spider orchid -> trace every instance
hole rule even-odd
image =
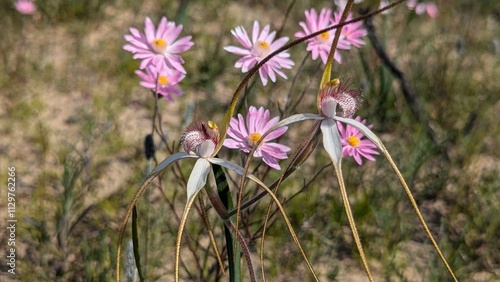
[[[119,263],[121,250],[121,246],[126,225],[139,198],[151,181],[163,171],[171,164],[181,159],[191,158],[196,159],[195,164],[188,179],[187,186],[187,201],[180,222],[176,244],[175,267],[175,281],[179,281],[179,272],[180,248],[183,230],[187,221],[187,217],[197,195],[206,184],[212,165],[217,165],[235,172],[240,175],[244,175],[266,190],[278,207],[283,216],[294,241],[305,260],[314,277],[318,280],[316,275],[303,250],[279,201],[269,188],[260,180],[251,174],[245,174],[243,168],[233,163],[216,157],[217,152],[220,148],[219,144],[221,141],[218,127],[213,121],[206,122],[195,122],[188,126],[182,134],[181,142],[185,151],[173,154],[168,157],[152,170],[135,195],[129,206],[119,234],[119,246],[117,254],[117,266],[116,273],[119,278]],[[244,252],[252,281],[256,281],[249,253]],[[244,245],[244,241],[240,235],[239,244]],[[236,232],[234,228],[229,228]]]
[[[410,191],[396,165],[380,140],[369,128],[361,122],[351,118],[359,106],[361,99],[361,91],[350,89],[348,83],[342,83],[337,79],[330,80],[333,57],[340,34],[340,29],[337,29],[320,85],[317,103],[319,114],[297,114],[284,119],[273,126],[254,143],[253,149],[249,152],[245,168],[216,157],[224,142],[237,101],[244,87],[252,76],[266,63],[279,53],[289,48],[295,44],[286,45],[259,61],[237,88],[226,113],[220,131],[214,122],[196,123],[189,126],[182,135],[182,142],[185,152],[175,153],[160,163],[148,176],[134,196],[129,206],[120,230],[117,257],[116,279],[120,280],[120,255],[123,238],[128,220],[131,216],[135,204],[150,182],[171,164],[181,159],[188,158],[197,159],[187,182],[187,199],[181,219],[177,236],[175,260],[175,281],[179,281],[179,269],[180,247],[183,230],[186,223],[188,214],[198,193],[205,187],[212,166],[219,166],[233,171],[242,176],[240,187],[242,189],[247,178],[255,182],[268,193],[282,214],[292,237],[317,282],[318,279],[305,255],[286,215],[274,192],[254,176],[248,173],[249,164],[253,157],[254,152],[270,133],[277,129],[299,121],[314,120],[320,125],[314,128],[315,133],[321,131],[323,138],[323,146],[331,160],[334,167],[351,230],[365,270],[369,279],[373,281],[363,250],[352,214],[341,170],[342,148],[342,141],[337,122],[342,122],[355,128],[373,142],[386,157],[401,183],[426,233],[454,280],[457,280],[427,226]],[[339,22],[343,23],[346,19],[353,1],[349,0]],[[304,41],[320,34],[313,33],[303,38]],[[237,217],[241,209],[241,199],[238,199]],[[249,272],[252,267],[252,262],[247,258]],[[388,9],[402,2],[401,0],[385,8]],[[251,280],[255,282],[255,276],[250,273]],[[264,227],[261,241],[264,242]],[[322,30],[317,32],[329,31],[333,27],[328,30]],[[237,230],[234,234],[239,237]],[[380,9],[377,13],[384,12]],[[311,148],[305,147],[306,151]],[[238,225],[236,219],[236,230]]]
[[[323,138],[323,146],[332,162],[333,167],[336,173],[342,199],[352,234],[361,259],[363,267],[370,281],[374,281],[370,271],[368,265],[358,233],[350,205],[341,169],[342,149],[342,142],[337,122],[344,123],[358,130],[368,138],[385,156],[394,171],[405,191],[418,218],[428,237],[431,241],[436,251],[445,265],[452,278],[457,281],[454,273],[436,242],[427,225],[409,188],[395,163],[387,150],[379,138],[364,124],[356,119],[348,118],[353,115],[358,108],[361,101],[361,92],[358,90],[350,90],[348,84],[341,84],[339,79],[330,80],[334,55],[340,35],[340,30],[337,30],[328,58],[321,81],[317,99],[317,104],[320,114],[297,114],[284,119],[271,128],[264,134],[256,145],[257,147],[267,135],[274,130],[280,127],[304,120],[315,120],[320,122],[320,128]],[[341,23],[346,21],[350,9],[353,2],[349,1],[339,21]],[[296,152],[312,150],[311,148],[298,148]],[[247,160],[247,165],[252,159],[252,151]],[[313,139],[315,134],[310,134],[310,141]],[[265,227],[262,236],[262,243],[264,240]],[[307,142],[303,144],[313,144]]]
[[[355,243],[359,252],[363,267],[370,281],[374,281],[370,271],[368,265],[354,219],[341,169],[341,162],[343,154],[342,140],[338,128],[337,122],[343,123],[354,128],[367,137],[383,154],[391,166],[402,186],[424,230],[454,281],[457,281],[454,273],[443,254],[428,227],[412,194],[401,173],[387,150],[380,139],[363,123],[355,119],[350,118],[359,106],[361,92],[358,90],[349,89],[348,85],[341,83],[339,79],[334,79],[324,84],[320,90],[318,96],[318,108],[321,114],[297,114],[284,119],[268,130],[262,137],[256,146],[271,132],[280,127],[289,125],[300,121],[309,120],[315,120],[320,122],[320,128],[323,138],[323,146],[332,163],[334,169],[336,173],[341,195],[346,213]],[[252,160],[251,151],[246,163]],[[310,134],[311,140],[315,134]],[[298,148],[297,151],[305,149],[303,148]],[[264,237],[264,232],[262,235],[262,242]]]

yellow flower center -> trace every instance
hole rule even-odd
[[[158,84],[162,85],[163,86],[167,85],[169,81],[168,80],[165,76],[161,75],[158,78]]]
[[[358,146],[358,145],[360,141],[357,137],[353,136],[350,136],[347,140],[348,144],[352,147],[354,147]]]
[[[164,40],[160,38],[159,39],[155,39],[151,44],[153,50],[158,53],[163,53],[165,50],[167,46],[167,42]]]
[[[254,46],[253,48],[254,54],[261,58],[262,58],[268,55],[270,50],[270,46],[267,42],[263,41],[258,41]]]
[[[250,146],[252,146],[252,147],[256,145],[259,140],[261,139],[262,135],[258,133],[253,133],[248,136],[247,140]]]
[[[322,33],[318,35],[317,34],[317,38],[320,42],[324,43],[328,42],[329,38],[330,37],[328,32],[324,32]]]

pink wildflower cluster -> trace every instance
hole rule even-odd
[[[439,11],[435,3],[431,2],[420,2],[416,0],[408,0],[406,4],[409,9],[414,10],[415,10],[416,14],[419,15],[423,14],[425,11],[431,18],[435,18],[439,15]]]
[[[139,68],[142,69],[135,72],[142,79],[141,86],[148,88],[163,96],[168,100],[173,101],[172,95],[182,95],[183,91],[178,88],[177,84],[185,77],[186,72],[182,64],[185,62],[179,54],[184,52],[191,48],[194,44],[191,40],[191,36],[186,36],[178,39],[183,27],[182,25],[177,25],[173,22],[169,22],[164,16],[156,28],[151,19],[147,17],[145,21],[145,25],[144,34],[135,28],[129,28],[130,34],[124,36],[128,44],[123,46],[124,50],[128,51],[134,54],[132,58],[141,60]]]
[[[332,10],[324,8],[318,14],[314,8],[311,9],[305,11],[306,22],[298,22],[304,31],[294,33],[296,37],[300,38],[311,34],[328,27],[339,23],[342,12],[335,12],[332,17]],[[341,63],[341,56],[337,49],[349,50],[353,46],[359,48],[365,42],[360,38],[367,35],[367,31],[362,28],[362,22],[357,22],[343,27],[341,33],[334,55],[334,59],[339,63]],[[315,37],[308,40],[307,51],[310,51],[312,55],[312,59],[315,60],[320,56],[324,64],[326,64],[329,52],[331,48],[336,30],[334,29],[320,34]],[[352,20],[352,15],[351,12],[348,16],[347,21]]]

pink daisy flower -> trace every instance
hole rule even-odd
[[[259,21],[254,21],[251,41],[245,29],[241,25],[230,31],[244,48],[229,46],[224,47],[225,50],[234,54],[242,56],[235,64],[235,68],[240,68],[244,74],[270,54],[286,44],[288,37],[282,37],[274,41],[276,35],[276,31],[270,32],[270,26],[266,25],[260,32]],[[266,62],[259,70],[259,75],[264,86],[267,85],[268,79],[269,77],[274,83],[276,80],[276,73],[287,80],[287,77],[281,70],[282,68],[291,69],[294,63],[290,58],[288,51],[283,51]]]
[[[364,134],[354,127],[348,124],[344,126],[341,122],[337,122],[338,129],[339,129],[342,146],[342,156],[352,156],[359,165],[362,165],[362,157],[372,161],[375,161],[374,155],[380,154],[375,150],[378,147],[368,139],[363,139]],[[366,124],[366,120],[361,121],[361,119],[358,115],[355,120],[364,124]],[[371,129],[373,125],[366,126]]]
[[[135,72],[142,80],[140,83],[140,85],[146,88],[151,89],[157,93],[163,96],[168,100],[172,102],[174,101],[172,95],[180,96],[185,93],[176,86],[186,75],[177,70],[170,69],[166,67],[163,64],[159,63],[156,66],[152,65],[146,67],[145,72],[138,70]]]
[[[226,138],[223,144],[225,147],[233,149],[239,149],[246,153],[250,152],[260,139],[269,129],[278,123],[280,117],[276,117],[269,119],[270,111],[261,107],[257,110],[253,105],[249,108],[245,121],[240,113],[238,115],[238,119],[232,117],[227,133],[230,138]],[[283,126],[278,128],[266,136],[263,141],[254,153],[254,157],[262,157],[264,162],[271,167],[278,170],[281,169],[276,159],[287,159],[287,153],[291,149],[287,146],[270,141],[281,136],[287,131],[287,127]]]
[[[363,25],[362,21],[350,24],[343,27],[341,33],[341,39],[358,48],[365,44],[363,40],[359,38],[365,36],[369,33],[361,26]],[[342,14],[341,12],[336,12],[334,15],[334,24],[339,24]],[[349,13],[348,18],[347,16],[346,21],[352,20],[352,13]]]
[[[425,11],[431,18],[435,18],[439,15],[439,11],[435,3],[431,2],[424,3],[422,2],[420,3],[416,0],[408,0],[407,3],[407,7],[412,10],[415,10],[416,14],[419,15],[423,14]]]
[[[306,21],[299,23],[303,30],[295,33],[295,36],[299,38],[306,36],[335,24],[332,18],[332,13],[331,9],[322,8],[319,16],[314,8],[305,11]],[[312,52],[312,59],[315,60],[320,56],[324,64],[326,64],[327,60],[335,34],[335,29],[323,33],[315,37],[308,40],[308,44],[306,50]],[[343,38],[346,37],[341,35],[336,49],[350,49],[350,43]],[[341,63],[341,57],[339,52],[335,49],[334,58],[337,62]]]
[[[162,17],[157,29],[149,17],[146,17],[144,34],[135,28],[129,28],[131,35],[125,35],[125,39],[130,43],[123,46],[124,50],[134,53],[133,59],[141,59],[140,69],[144,69],[149,65],[156,65],[160,62],[170,68],[175,69],[185,74],[186,72],[182,65],[184,61],[178,54],[186,51],[191,48],[194,44],[191,40],[191,36],[187,36],[177,39],[183,29],[183,25],[176,26],[174,22],[168,22],[166,17]]]
[[[19,13],[27,15],[34,14],[36,10],[36,7],[33,1],[29,0],[17,0],[14,4],[15,8]]]

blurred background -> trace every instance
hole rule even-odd
[[[7,167],[16,167],[16,252],[16,276],[7,273],[7,197],[0,197],[0,281],[109,281],[114,279],[118,231],[127,206],[151,164],[144,157],[143,139],[151,130],[154,101],[150,92],[139,85],[139,79],[134,73],[140,64],[123,47],[130,26],[143,31],[144,20],[148,15],[156,25],[162,16],[184,26],[182,36],[192,35],[195,45],[183,55],[188,76],[179,86],[187,93],[171,103],[163,99],[158,102],[168,143],[177,150],[181,131],[191,116],[220,122],[233,93],[244,75],[233,66],[238,57],[223,50],[225,45],[238,45],[229,31],[240,24],[250,31],[255,18],[293,40],[306,9],[337,8],[332,1],[262,1],[70,0],[35,1],[36,12],[25,15],[16,10],[13,1],[2,0],[0,4],[0,177],[2,195],[6,195]],[[383,141],[407,180],[438,243],[461,281],[500,281],[500,126],[500,27],[500,4],[496,1],[463,1],[435,1],[440,13],[435,19],[425,13],[418,15],[404,3],[389,13],[372,18],[372,39],[379,43],[379,51],[367,36],[364,47],[341,52],[343,63],[334,65],[334,74],[364,90],[364,102],[357,114],[366,119]],[[366,161],[362,167],[346,157],[343,167],[353,211],[369,262],[377,281],[451,281],[418,221],[402,189],[385,159],[379,156],[376,162]],[[309,160],[282,185],[280,199],[288,199],[285,208],[312,263],[323,281],[362,281],[366,279],[350,233],[341,199],[326,154],[318,147]],[[173,281],[173,253],[178,220],[185,198],[185,188],[171,170],[162,175],[165,200],[157,187],[152,187],[139,203],[142,262],[147,280]],[[276,116],[282,114],[287,97],[301,102],[287,114],[317,112],[315,101],[322,67],[321,61],[301,60],[307,55],[304,42],[289,51],[297,66],[286,72],[289,78],[264,87],[253,79],[242,105],[266,106]],[[269,281],[292,281],[309,277],[308,271],[292,241],[280,216],[275,215],[266,238],[265,263]],[[220,274],[198,213],[192,212],[182,253],[181,276],[184,281],[228,281]],[[245,234],[257,238],[269,200],[265,198],[245,215]],[[311,123],[303,126],[292,125],[282,142],[294,148]],[[353,6],[354,15],[377,9],[380,2],[366,0]],[[221,222],[213,210],[208,210],[215,234],[221,238]],[[266,183],[280,176],[259,166],[254,173],[267,177]],[[222,156],[241,163],[239,154],[223,149]],[[160,161],[168,155],[164,145],[158,145],[156,158]],[[188,176],[193,163],[182,162],[179,169]],[[254,240],[250,248],[258,255],[259,241]],[[390,61],[381,59],[381,50]]]

